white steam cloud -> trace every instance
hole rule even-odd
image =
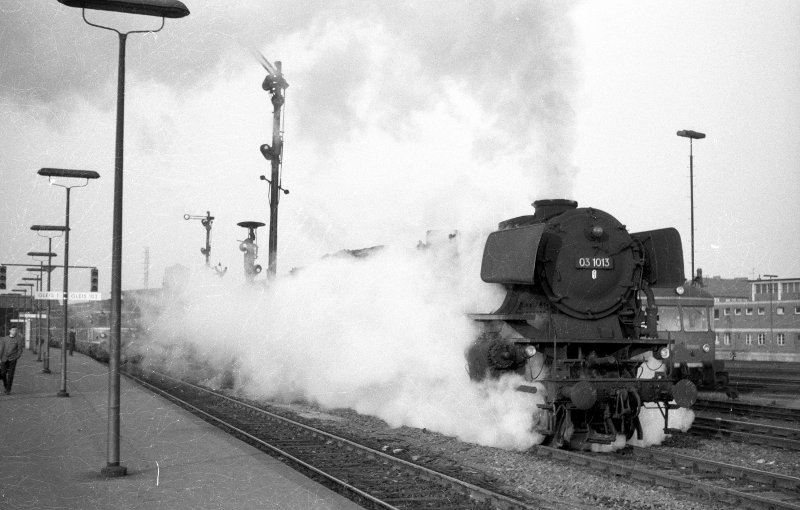
[[[477,333],[466,312],[494,308],[500,297],[478,279],[482,237],[467,238],[462,234],[451,240],[433,243],[426,249],[386,247],[365,258],[329,257],[265,288],[243,288],[206,274],[195,274],[183,298],[148,327],[152,342],[146,348],[145,363],[170,366],[175,371],[190,359],[214,367],[205,374],[217,382],[224,371],[233,372],[233,389],[250,397],[289,401],[300,399],[316,403],[326,408],[348,408],[384,419],[390,426],[424,427],[474,443],[523,450],[541,440],[531,429],[537,402],[531,396],[514,390],[519,382],[515,376],[480,384],[469,381],[464,352]]]

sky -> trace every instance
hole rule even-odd
[[[425,1],[242,1],[185,0],[190,16],[166,22],[163,32],[128,36],[126,74],[122,289],[159,287],[167,266],[202,266],[206,232],[198,220],[184,220],[184,215],[213,215],[211,263],[228,267],[227,279],[244,282],[239,242],[246,237],[240,221],[269,222],[268,186],[258,178],[271,170],[257,148],[272,139],[272,106],[261,84],[266,73],[252,54],[281,61],[288,83],[284,122],[285,150],[279,218],[278,275],[313,263],[327,253],[382,244],[416,245],[431,230],[491,231],[502,219],[531,213],[534,199],[567,198],[610,212],[633,232],[673,226],[682,234],[687,275],[690,271],[689,141],[675,133],[686,128],[708,134],[693,145],[695,261],[706,275],[800,277],[800,223],[794,209],[800,190],[800,5],[792,1],[629,2]],[[32,224],[64,224],[66,192],[36,173],[42,167],[96,170],[102,177],[70,192],[70,265],[98,266],[102,294],[110,291],[113,174],[118,46],[114,33],[85,25],[80,11],[51,0],[1,0],[0,11],[0,177],[4,194],[0,224],[0,263],[28,263],[28,251],[46,251],[48,242],[29,229]],[[89,21],[136,29],[158,27],[156,18],[87,11]],[[70,290],[90,290],[87,269],[70,277]],[[259,264],[267,266],[267,229],[258,229]],[[26,273],[12,266],[7,276],[11,287]],[[55,239],[56,263],[63,263],[63,239]]]

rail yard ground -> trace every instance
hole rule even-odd
[[[121,459],[129,473],[124,478],[102,479],[100,469],[105,463],[107,366],[78,353],[69,360],[69,398],[56,398],[60,367],[55,366],[52,375],[41,374],[34,357],[27,351],[19,366],[14,392],[0,400],[6,426],[0,434],[4,445],[0,474],[4,489],[0,497],[0,508],[105,508],[112,504],[127,508],[358,508],[356,504],[339,496],[252,447],[210,425],[155,394],[123,378]],[[731,507],[729,503],[703,501],[684,490],[641,481],[641,477],[612,473],[594,466],[569,464],[537,448],[522,453],[466,443],[444,435],[413,427],[392,428],[378,418],[360,415],[352,410],[324,409],[305,403],[280,404],[258,403],[274,411],[342,436],[410,462],[462,477],[480,486],[488,485],[522,501],[532,501],[534,496],[573,508],[650,509],[711,509]],[[652,451],[692,455],[749,469],[798,478],[800,465],[795,451],[697,437],[688,435],[674,436]],[[800,399],[789,397],[779,399],[746,394],[740,399],[799,408]],[[636,452],[624,451],[603,456],[633,465]],[[419,508],[411,504],[397,508]],[[655,468],[644,465],[642,471]]]

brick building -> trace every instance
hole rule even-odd
[[[713,277],[705,280],[705,288],[715,297],[714,326],[716,334],[716,351],[718,359],[756,360],[765,361],[800,361],[800,278],[783,278],[747,280],[743,278],[727,279]]]

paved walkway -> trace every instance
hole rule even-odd
[[[68,397],[56,397],[61,383],[60,350],[51,349],[51,374],[43,374],[34,354],[27,350],[19,361],[11,395],[0,395],[0,509],[298,509],[356,509],[360,507],[291,469],[280,462],[230,436],[151,392],[121,377],[121,424],[120,461],[127,469],[127,476],[107,479],[99,474],[106,465],[108,381],[107,366],[78,353],[68,359]]]

